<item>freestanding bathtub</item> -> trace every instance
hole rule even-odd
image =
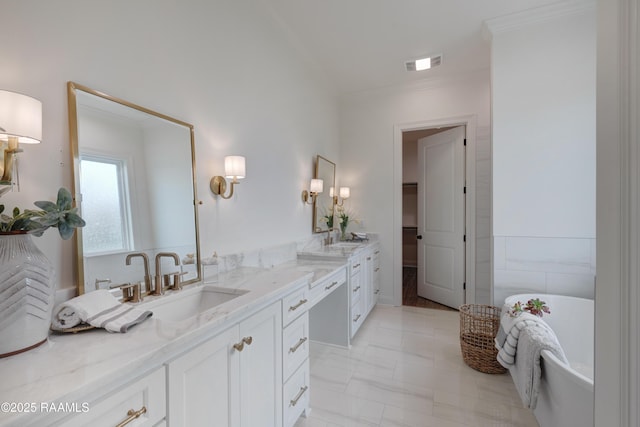
[[[551,314],[544,314],[543,320],[553,329],[570,364],[565,364],[545,349],[542,353],[542,375],[537,403],[533,413],[541,427],[580,427],[593,425],[593,413],[594,385],[593,381],[594,353],[594,301],[589,299],[549,294],[519,294],[506,297],[505,304],[511,306],[517,301],[524,303],[532,298],[538,298],[545,302],[550,309]]]

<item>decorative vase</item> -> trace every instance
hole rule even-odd
[[[347,223],[340,223],[340,226],[341,236],[340,240],[343,241],[347,240],[346,230],[348,225]]]
[[[29,350],[43,344],[47,339],[49,330],[54,298],[53,267],[49,261],[33,242],[31,235],[23,232],[0,233],[0,358],[9,356]]]

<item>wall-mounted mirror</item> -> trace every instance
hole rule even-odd
[[[145,253],[149,260],[149,276],[155,275],[155,255],[161,252],[174,252],[181,259],[178,266],[171,258],[161,258],[162,273],[181,272],[184,285],[200,280],[200,262],[195,177],[194,129],[192,125],[69,81],[68,95],[71,150],[73,155],[74,195],[80,213],[87,225],[76,233],[78,268],[78,294],[125,283],[145,283],[144,256],[131,257],[126,263],[127,254]]]
[[[324,232],[331,228],[337,227],[332,221],[334,209],[334,202],[333,193],[335,190],[335,176],[336,164],[321,156],[319,154],[316,161],[315,178],[323,180],[323,192],[318,194],[314,201],[313,210],[313,232],[316,233]]]

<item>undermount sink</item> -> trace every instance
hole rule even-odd
[[[153,311],[153,317],[160,320],[177,322],[197,315],[247,293],[250,291],[222,288],[206,285],[194,288],[176,291],[153,300],[147,303],[143,303],[138,306],[140,309]]]

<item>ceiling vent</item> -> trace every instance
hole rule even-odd
[[[404,62],[407,71],[421,71],[425,70],[441,65],[442,59],[442,55],[438,54],[433,56]]]

